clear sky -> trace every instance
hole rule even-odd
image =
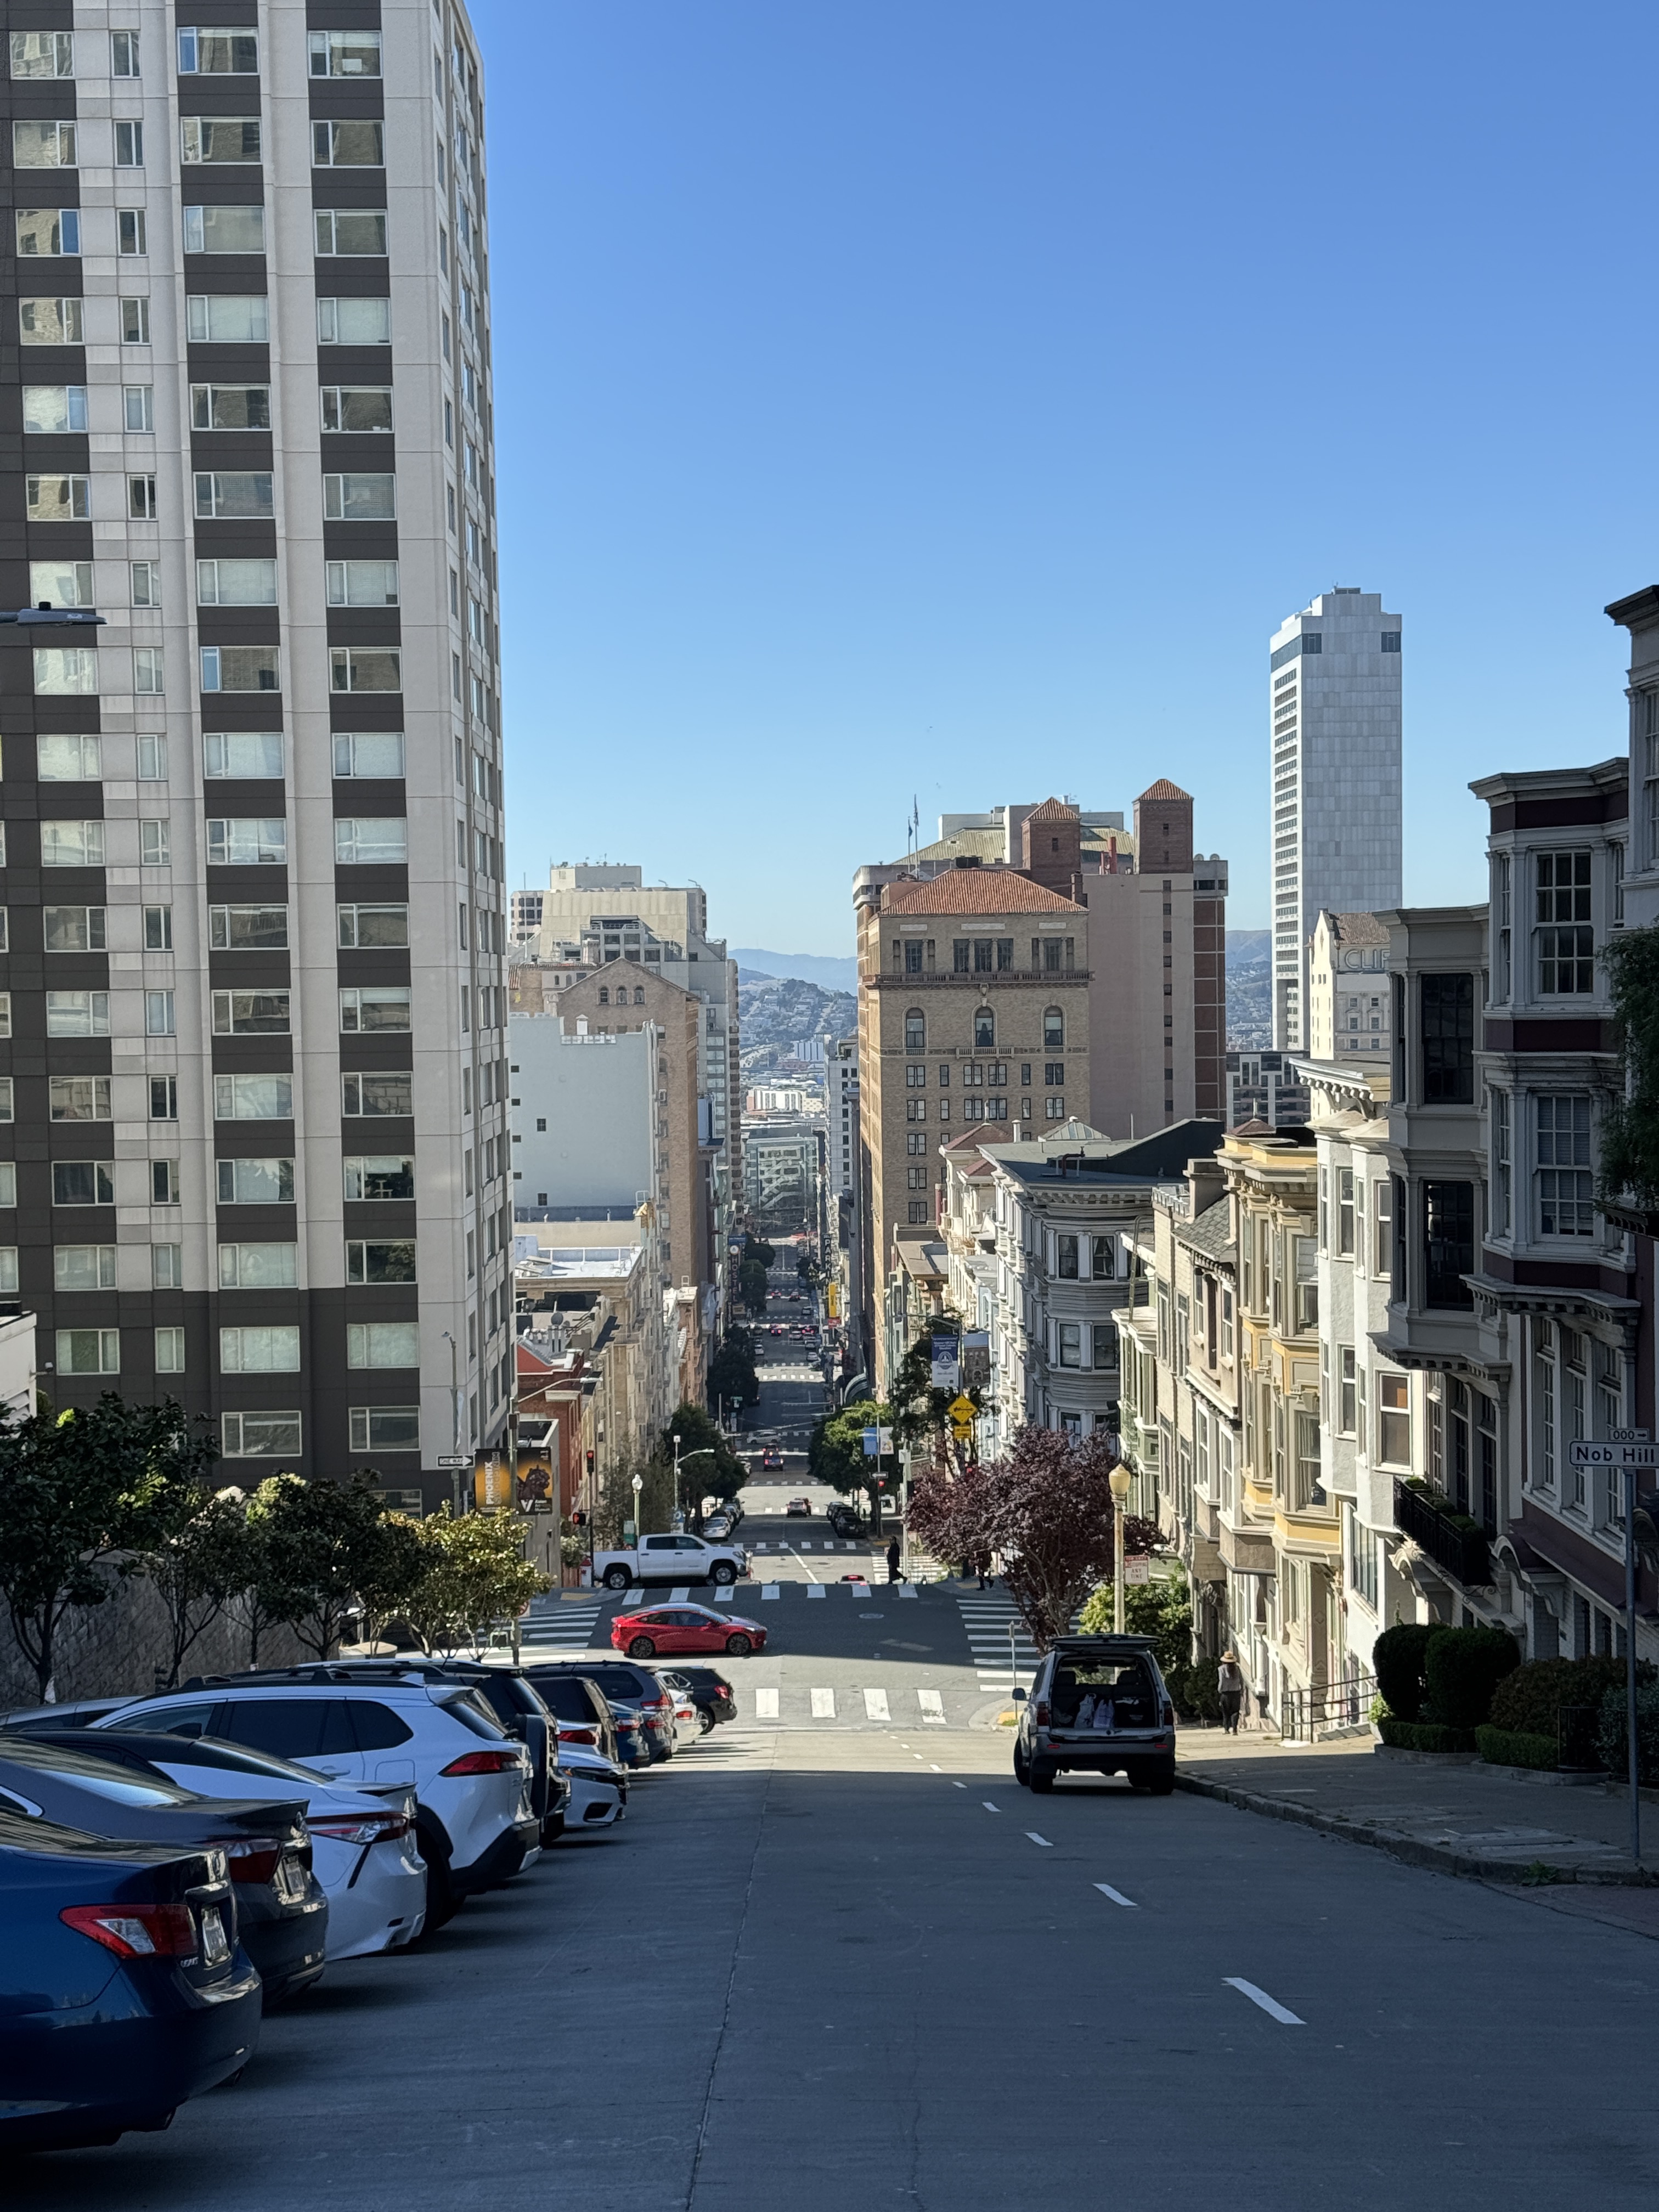
[[[1468,900],[1485,884],[1473,775],[1601,757],[1625,748],[1622,641],[1603,604],[1659,578],[1652,450],[1659,356],[1650,258],[1656,167],[1649,114],[1659,21],[1651,5],[1397,4],[1387,9],[1019,0],[472,0],[487,62],[511,883],[543,882],[550,859],[637,860],[653,879],[704,883],[716,933],[786,951],[849,952],[852,871],[903,849],[905,818],[1059,793],[1116,807],[1164,774],[1195,793],[1200,844],[1231,860],[1231,925],[1267,921],[1267,636],[1282,617],[1334,582],[1379,590],[1404,619],[1407,900]]]

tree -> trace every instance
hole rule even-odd
[[[751,1250],[741,1263],[738,1272],[738,1296],[752,1315],[762,1315],[767,1310],[768,1279],[766,1267]]]
[[[1599,955],[1607,972],[1611,1011],[1625,1076],[1624,1095],[1607,1101],[1601,1112],[1598,1133],[1601,1165],[1598,1194],[1604,1203],[1615,1203],[1622,1197],[1647,1211],[1659,1210],[1659,926],[1616,931]]]
[[[155,1516],[143,1557],[144,1571],[167,1610],[170,1632],[167,1687],[176,1687],[190,1651],[234,1597],[248,1588],[253,1571],[253,1548],[249,1538],[246,1502],[242,1492],[234,1487],[213,1491],[204,1479],[181,1480],[173,1486]]]
[[[866,1456],[863,1447],[863,1431],[892,1423],[892,1409],[872,1400],[849,1404],[841,1413],[817,1422],[812,1431],[808,1446],[807,1473],[811,1481],[829,1484],[849,1498],[865,1494],[870,1499],[872,1534],[879,1534],[881,1508],[884,1496],[890,1503],[896,1492],[897,1479],[890,1453],[884,1461]]]
[[[1096,1583],[1112,1571],[1115,1510],[1108,1478],[1115,1457],[1109,1437],[1097,1431],[1086,1437],[1027,1425],[1016,1431],[1007,1456],[950,1473],[935,1468],[912,1480],[910,1528],[936,1559],[963,1561],[990,1551],[1002,1555],[1005,1586],[1040,1651],[1065,1630]]]
[[[680,1494],[676,1503],[700,1525],[702,1498],[710,1494],[722,1500],[735,1497],[747,1479],[747,1470],[705,1409],[684,1401],[677,1409],[659,1437],[652,1459],[667,1470],[672,1481],[676,1455],[673,1437],[679,1437]]]
[[[894,1441],[900,1449],[930,1450],[943,1439],[949,1425],[948,1408],[957,1392],[934,1387],[932,1381],[933,1333],[913,1342],[903,1356],[894,1380],[892,1390]],[[947,1310],[936,1317],[933,1332],[943,1337],[960,1339],[963,1325],[958,1316]],[[981,1393],[975,1388],[966,1394],[976,1408],[981,1403]]]
[[[289,1591],[277,1579],[270,1542],[275,1502],[283,1486],[300,1485],[301,1478],[289,1472],[264,1479],[246,1502],[243,1534],[247,1575],[238,1607],[249,1633],[250,1666],[258,1668],[261,1642],[270,1629],[289,1624]]]
[[[756,1260],[763,1269],[769,1271],[776,1261],[776,1249],[771,1243],[762,1238],[751,1238],[746,1248],[746,1255]]]
[[[755,1358],[755,1339],[751,1331],[737,1327],[728,1329],[710,1365],[706,1389],[711,1400],[734,1405],[757,1405],[761,1395]]]
[[[500,1511],[477,1512],[454,1518],[447,1505],[419,1522],[405,1522],[421,1554],[421,1576],[403,1606],[403,1613],[426,1650],[453,1650],[465,1640],[474,1648],[494,1620],[515,1618],[534,1596],[551,1587],[549,1578],[523,1557],[521,1528],[517,1516]]]
[[[1154,1643],[1154,1656],[1174,1703],[1183,1718],[1218,1720],[1220,1710],[1214,1660],[1193,1658],[1193,1612],[1186,1571],[1177,1566],[1173,1573],[1158,1576],[1146,1584],[1127,1586],[1125,1594],[1125,1632],[1149,1637]],[[1079,1614],[1079,1628],[1089,1633],[1110,1633],[1115,1626],[1114,1587],[1109,1580],[1097,1587]],[[1158,1540],[1156,1522],[1126,1516],[1125,1552],[1150,1552]]]
[[[404,1601],[415,1579],[411,1556],[402,1537],[388,1532],[388,1513],[372,1471],[364,1469],[343,1484],[289,1478],[261,1485],[248,1515],[258,1528],[259,1601],[269,1618],[291,1623],[301,1643],[320,1660],[337,1651],[346,1619],[361,1607],[366,1616],[392,1610]]]
[[[143,1570],[143,1547],[156,1532],[158,1510],[173,1486],[191,1480],[204,1448],[177,1401],[131,1407],[113,1393],[103,1393],[94,1407],[56,1412],[43,1401],[35,1413],[21,1418],[0,1409],[0,1583],[15,1642],[35,1673],[38,1693],[44,1700],[52,1686],[58,1636],[70,1612],[102,1605],[119,1582]]]

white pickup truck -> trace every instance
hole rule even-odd
[[[744,1547],[728,1543],[715,1543],[686,1534],[646,1534],[634,1548],[597,1550],[592,1559],[592,1578],[612,1590],[626,1589],[632,1583],[687,1584],[705,1580],[727,1586],[749,1575],[749,1560]]]

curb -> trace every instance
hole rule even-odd
[[[1224,1802],[1255,1814],[1300,1825],[1359,1844],[1380,1850],[1406,1863],[1458,1876],[1514,1884],[1523,1879],[1528,1869],[1511,1860],[1494,1860],[1425,1842],[1403,1832],[1206,1779],[1176,1769],[1176,1789]],[[1589,1886],[1659,1887],[1659,1873],[1627,1865],[1601,1869],[1554,1868],[1552,1872],[1554,1881]]]

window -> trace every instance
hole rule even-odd
[[[906,1088],[913,1090],[926,1088],[927,1070],[925,1063],[913,1063],[906,1066]],[[947,1071],[941,1067],[942,1075]]]
[[[301,1449],[301,1414],[297,1409],[293,1411],[225,1413],[222,1417],[222,1454],[227,1457],[298,1457]]]
[[[81,252],[80,215],[79,209],[19,209],[15,214],[16,252],[20,258],[55,258],[77,255]]]
[[[907,1217],[908,1224],[925,1224],[930,1218],[927,1203],[924,1200],[911,1200],[908,1202]]]
[[[9,40],[9,73],[14,80],[68,78],[74,76],[74,43],[71,31],[12,31]]]
[[[124,297],[119,301],[121,342],[123,345],[149,345],[150,341],[149,299],[143,297]]]
[[[210,945],[215,951],[286,951],[289,945],[287,906],[217,905],[210,907]]]
[[[197,472],[194,478],[195,512],[200,518],[265,520],[274,515],[272,475],[268,471]]]
[[[392,472],[356,472],[324,475],[324,518],[348,521],[392,520],[396,516],[396,477]]]
[[[112,1206],[115,1202],[113,1169],[112,1162],[53,1161],[52,1165],[52,1202],[54,1206]]]
[[[907,1132],[906,1146],[907,1153],[913,1155],[926,1153],[927,1147],[927,1139],[925,1131]]]
[[[1425,1257],[1424,1306],[1430,1308],[1467,1310],[1473,1304],[1472,1292],[1462,1278],[1473,1271],[1474,1261],[1474,1185],[1467,1182],[1425,1182],[1423,1186]]]
[[[95,696],[99,690],[97,651],[88,647],[36,647],[33,649],[33,687],[37,696]]]
[[[1539,1424],[1538,1486],[1553,1490],[1557,1478],[1558,1420],[1553,1323],[1540,1317],[1534,1322],[1535,1393]]]
[[[139,823],[141,865],[151,866],[170,866],[169,825],[165,818],[143,818]]]
[[[1470,1103],[1474,1097],[1474,977],[1466,975],[1425,975],[1419,979],[1423,1096],[1425,1103]]]
[[[128,479],[128,519],[156,520],[158,514],[157,486],[155,475],[129,475]]]
[[[346,167],[384,167],[384,124],[377,118],[334,121],[313,121],[313,166]]]
[[[173,1243],[158,1243],[151,1245],[152,1286],[160,1289],[181,1289],[183,1285],[182,1245]]]
[[[1492,1233],[1499,1237],[1508,1237],[1512,1231],[1511,1094],[1500,1089],[1489,1091],[1489,1115],[1492,1134]]]
[[[973,1048],[977,1051],[994,1050],[995,1045],[995,1020],[994,1012],[988,1008],[981,1008],[975,1011],[973,1018]]]
[[[17,169],[71,167],[76,167],[76,125],[72,121],[15,121],[13,125],[13,167]]]
[[[40,823],[40,849],[42,867],[103,867],[105,860],[104,824],[102,821],[73,821],[52,819]]]
[[[322,258],[363,256],[385,257],[387,253],[386,212],[382,210],[316,210],[313,214],[316,255]],[[350,424],[327,421],[325,406],[324,428],[335,429],[354,427]]]
[[[206,733],[204,738],[204,773],[206,779],[279,780],[283,776],[283,738],[281,732],[252,732]],[[278,843],[285,843],[285,825],[278,823]]]
[[[1410,1464],[1409,1379],[1404,1375],[1383,1373],[1377,1376],[1378,1406],[1378,1455],[1382,1464],[1405,1468]]]
[[[1299,1332],[1316,1330],[1318,1322],[1317,1244],[1314,1237],[1297,1236],[1293,1238],[1296,1285],[1295,1328]]]
[[[907,1054],[921,1054],[926,1051],[926,1026],[924,1016],[919,1010],[910,1010],[904,1016],[904,1048]]]
[[[1045,1098],[1045,1115],[1048,1120],[1058,1121],[1066,1119],[1066,1106],[1063,1096],[1051,1096]]]
[[[205,605],[275,605],[276,599],[276,560],[255,558],[239,560],[200,560],[196,563],[198,603]]]
[[[36,606],[44,602],[59,607],[92,607],[94,604],[92,562],[52,560],[29,562],[29,599]]]
[[[411,1156],[352,1156],[343,1160],[344,1198],[354,1202],[415,1199],[415,1161]]]
[[[1081,1324],[1075,1322],[1060,1322],[1056,1326],[1058,1363],[1061,1368],[1078,1368],[1081,1366]]]
[[[211,646],[200,647],[200,687],[203,692],[275,692],[282,689],[277,647],[274,646]]]
[[[265,295],[211,294],[187,295],[187,337],[192,343],[265,343],[269,342],[269,301]],[[145,301],[145,336],[142,342],[148,343],[148,305]]]
[[[147,254],[147,226],[145,211],[141,209],[123,209],[117,211],[118,252],[124,257],[140,257]]]
[[[336,860],[342,865],[402,865],[407,862],[407,820],[402,816],[385,817],[347,817],[335,819]]]
[[[157,1327],[154,1332],[155,1366],[157,1373],[183,1373],[185,1368],[185,1333],[182,1326]]]
[[[221,1372],[227,1373],[257,1372],[299,1372],[301,1366],[300,1330],[296,1325],[222,1327],[219,1333]]]
[[[287,1035],[290,1033],[290,994],[287,989],[264,991],[216,991],[211,994],[211,1028],[215,1035],[245,1036]]]
[[[172,909],[170,906],[147,906],[143,910],[143,949],[148,951],[169,951],[173,950]]]
[[[1095,1236],[1091,1241],[1091,1278],[1097,1281],[1114,1279],[1115,1255],[1115,1240],[1109,1236]]]
[[[409,942],[407,904],[389,902],[342,905],[337,908],[337,941],[342,949],[392,949],[407,947]]]
[[[184,251],[198,254],[262,254],[265,250],[264,208],[258,204],[247,205],[185,206],[182,211]]]
[[[181,1193],[179,1161],[171,1158],[150,1161],[151,1203],[157,1206],[176,1206],[181,1203]]]
[[[349,1034],[368,1034],[409,1031],[411,1026],[411,993],[409,987],[379,986],[341,988],[339,993],[341,1032]]]
[[[343,77],[365,76],[379,77],[381,74],[381,33],[378,30],[325,30],[308,33],[310,76]]]
[[[1339,1435],[1350,1436],[1356,1433],[1358,1382],[1355,1350],[1351,1346],[1338,1347],[1338,1392],[1335,1425]]]
[[[176,1034],[174,993],[171,990],[153,990],[145,992],[145,1035],[151,1036],[170,1036]]]
[[[1590,1163],[1590,1101],[1588,1094],[1542,1095],[1536,1097],[1538,1226],[1540,1236],[1590,1237],[1595,1233],[1594,1189]]]
[[[331,690],[336,693],[395,693],[402,691],[401,653],[398,648],[331,647]]]
[[[56,1331],[56,1365],[58,1375],[112,1375],[120,1372],[119,1331],[114,1328],[77,1328]]]
[[[399,604],[398,563],[395,561],[329,561],[325,565],[326,597],[329,605],[372,607],[395,606]]]
[[[257,74],[258,68],[258,32],[252,29],[179,28],[178,32],[179,74]]]
[[[285,1205],[295,1203],[294,1162],[288,1158],[220,1158],[216,1163],[217,1196],[219,1204]]]
[[[1594,987],[1594,934],[1591,924],[1590,852],[1583,850],[1537,854],[1536,931],[1538,951],[1538,988],[1541,996],[1589,993]]]
[[[135,168],[144,166],[143,121],[117,119],[113,125],[114,165],[118,167]]]
[[[291,1243],[221,1243],[218,1248],[218,1279],[221,1289],[239,1288],[261,1289],[295,1287],[297,1283],[297,1244]]]
[[[31,522],[45,523],[89,520],[89,479],[83,476],[29,475],[26,478],[26,519]]]
[[[106,1076],[49,1078],[49,1120],[53,1122],[107,1121],[112,1118],[110,1078]]]
[[[111,76],[118,78],[137,79],[140,76],[140,33],[135,30],[120,30],[111,32]]]
[[[216,1120],[288,1120],[293,1117],[293,1077],[285,1074],[215,1075],[214,1081]]]
[[[356,345],[391,343],[389,297],[319,298],[317,303],[319,344]]]
[[[906,1098],[906,1120],[910,1122],[925,1121],[927,1117],[927,1102],[925,1098]]]
[[[418,1322],[413,1322],[348,1323],[348,1367],[353,1369],[416,1368],[420,1364]]]
[[[109,996],[106,991],[48,990],[46,994],[46,1034],[48,1037],[91,1037],[109,1036]]]
[[[286,823],[283,817],[265,818],[210,818],[207,822],[207,858],[210,865],[241,866],[264,865],[284,866],[287,860]]]
[[[349,1418],[349,1449],[356,1452],[419,1451],[419,1405],[388,1407],[350,1407]]]
[[[113,1290],[117,1283],[117,1248],[112,1244],[70,1244],[54,1247],[54,1291],[64,1293]]]
[[[179,1118],[178,1097],[178,1078],[173,1075],[153,1076],[149,1079],[149,1120],[175,1122]]]
[[[207,384],[191,386],[191,426],[198,431],[269,430],[271,427],[269,385],[264,384]],[[203,603],[241,603],[225,599],[206,599]],[[198,572],[219,565],[199,562]]]
[[[416,1247],[412,1239],[379,1242],[350,1240],[347,1241],[347,1283],[355,1285],[416,1282]]]
[[[412,1115],[412,1075],[407,1072],[361,1073],[345,1073],[342,1079],[343,1092],[342,1112],[347,1117],[406,1117]]]
[[[1065,1035],[1063,1013],[1057,1008],[1045,1009],[1043,1018],[1043,1032],[1044,1048],[1046,1051],[1060,1051],[1064,1049]]]
[[[1348,1169],[1338,1169],[1336,1176],[1338,1195],[1338,1235],[1337,1251],[1340,1255],[1352,1255],[1355,1249],[1355,1188],[1353,1170]]]
[[[180,161],[185,165],[258,163],[261,159],[261,128],[259,117],[185,116],[180,119]]]
[[[85,386],[25,386],[22,389],[22,428],[26,434],[58,434],[87,430],[86,392]]]
[[[1056,1236],[1056,1274],[1061,1279],[1077,1279],[1079,1276],[1079,1238],[1075,1234],[1061,1233]]]

